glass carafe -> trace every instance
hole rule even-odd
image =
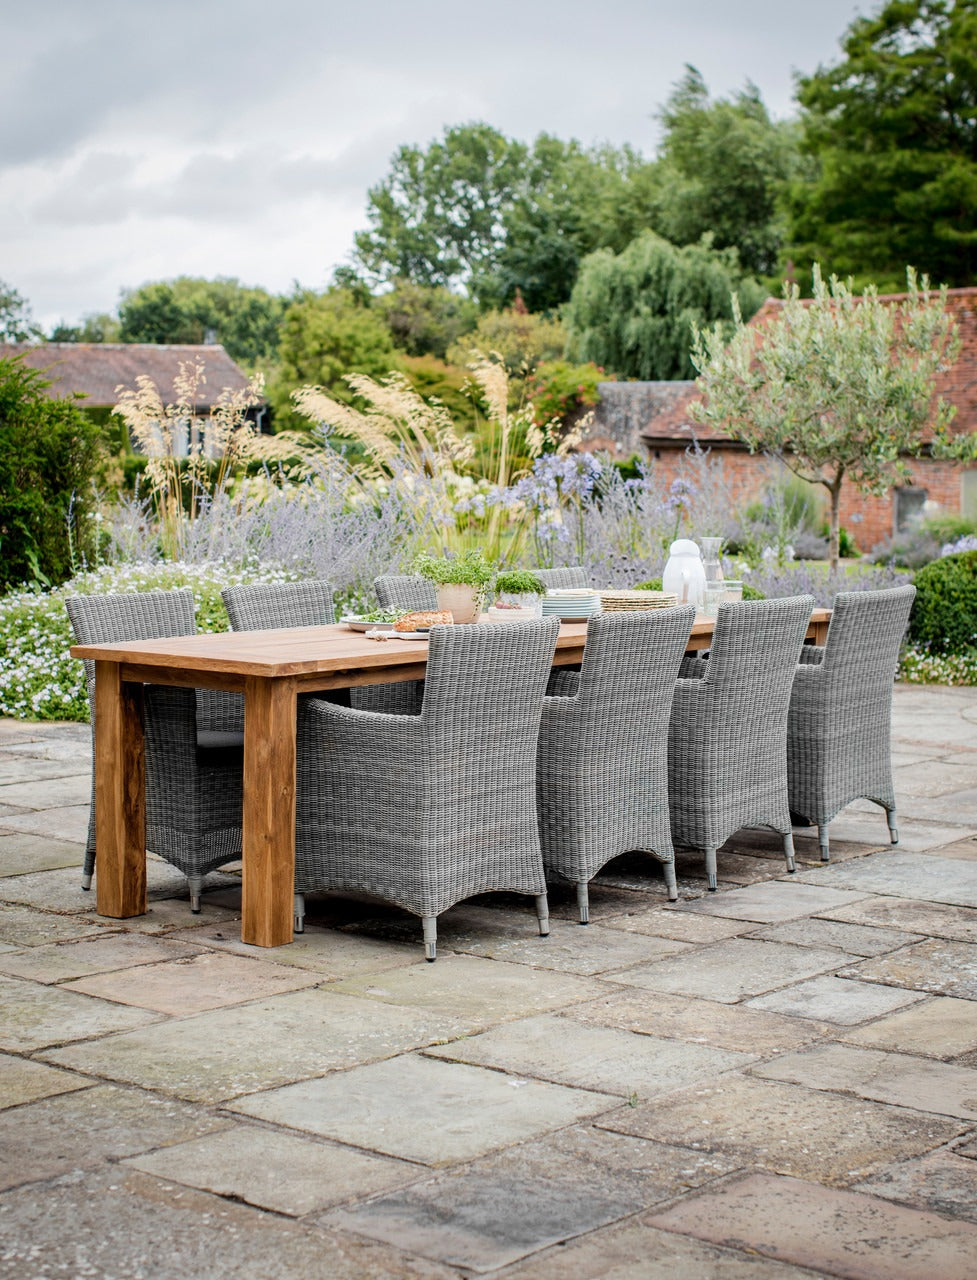
[[[703,565],[706,582],[723,582],[723,574],[720,557],[723,540],[721,537],[704,537],[700,539],[701,544]]]

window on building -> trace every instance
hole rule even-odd
[[[896,533],[903,532],[913,523],[922,517],[928,494],[927,489],[916,487],[903,487],[894,489],[894,521]]]

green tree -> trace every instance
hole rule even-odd
[[[934,406],[934,381],[940,369],[955,360],[958,348],[953,320],[944,309],[944,294],[930,295],[925,278],[921,290],[910,268],[906,300],[886,306],[872,286],[860,297],[835,277],[826,285],[815,266],[812,299],[802,302],[797,285],[785,287],[783,305],[759,330],[739,319],[731,341],[724,330],[696,331],[693,358],[704,397],[690,406],[690,417],[745,441],[751,450],[776,454],[794,474],[827,490],[830,500],[830,554],[833,568],[839,560],[839,508],[843,482],[847,479],[861,492],[880,494],[909,472],[903,458],[921,453],[930,427],[935,435],[934,452],[943,457],[964,456],[974,451],[974,437],[952,437],[948,430],[953,410],[940,399]]]
[[[734,294],[742,314],[752,315],[762,302],[763,292],[753,279],[742,277],[735,250],[713,250],[706,242],[678,248],[649,231],[631,243],[620,255],[601,249],[585,258],[565,313],[569,355],[580,361],[590,361],[621,376],[650,380],[680,379],[694,376],[690,355],[694,328],[722,321],[724,332],[732,332]]]
[[[210,281],[195,277],[182,276],[170,281],[149,283],[124,294],[119,309],[121,342],[200,344],[210,341],[220,342],[232,358],[250,365],[271,359],[277,347],[281,322],[285,307],[284,300],[260,288],[243,286],[234,278],[220,278]]]
[[[442,286],[421,285],[409,280],[400,279],[394,282],[393,289],[376,297],[373,304],[388,326],[395,346],[412,357],[432,355],[443,361],[449,346],[474,328],[478,317],[478,307],[473,301]]]
[[[107,313],[93,313],[84,316],[78,325],[69,325],[63,321],[54,326],[50,334],[49,341],[57,343],[83,343],[90,344],[119,342],[120,325],[117,318]]]
[[[12,343],[29,342],[42,337],[42,332],[33,321],[29,303],[15,288],[4,281],[0,279],[0,341]]]
[[[89,551],[94,478],[99,457],[99,431],[70,399],[51,399],[44,389],[50,385],[37,371],[28,368],[18,359],[0,359],[0,587],[7,588],[29,581],[61,583],[73,573],[72,555]]]
[[[295,414],[291,402],[291,393],[302,385],[321,387],[334,399],[350,403],[355,396],[344,379],[347,374],[358,373],[378,378],[398,368],[398,360],[389,331],[380,313],[371,306],[363,306],[349,290],[333,288],[324,293],[303,292],[292,301],[283,317],[278,355],[278,370],[269,391],[269,398],[275,411],[276,428],[287,426],[307,427],[308,423]]]
[[[767,276],[776,270],[785,229],[778,205],[785,183],[797,173],[799,162],[797,126],[772,122],[757,88],[750,83],[730,100],[712,101],[700,72],[689,65],[659,114],[665,131],[657,171],[655,229],[675,245],[696,243],[706,234],[711,234],[715,248],[736,248],[744,271]]]
[[[798,97],[803,110],[804,145],[817,162],[813,179],[794,184],[790,199],[792,252],[797,261],[826,260],[836,271],[897,288],[907,262],[952,286],[972,284],[977,273],[977,3],[973,0],[889,0],[875,16],[855,19],[843,40],[844,59],[799,81]]]
[[[501,310],[491,310],[482,315],[473,331],[457,341],[448,351],[448,360],[458,365],[466,366],[472,361],[474,352],[485,354],[494,352],[501,356],[510,376],[524,375],[541,361],[556,359],[562,355],[566,342],[566,332],[560,320],[530,313],[518,298],[515,306]]]
[[[424,148],[402,145],[393,158],[389,175],[369,192],[367,214],[371,227],[355,236],[357,261],[372,278],[383,281],[399,278],[430,286],[463,287],[476,297],[483,277],[493,272],[504,235],[504,214],[514,195],[526,151],[525,145],[511,140],[485,123],[446,127],[443,138]]]

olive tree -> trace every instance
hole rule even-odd
[[[763,323],[750,327],[737,315],[732,339],[724,328],[695,332],[692,357],[703,396],[689,407],[690,418],[744,441],[752,452],[762,451],[778,456],[791,471],[807,481],[824,486],[830,496],[830,557],[833,568],[839,560],[839,508],[843,481],[848,480],[862,493],[883,494],[892,484],[911,475],[904,458],[921,455],[930,445],[936,456],[961,458],[975,455],[975,436],[951,436],[949,428],[955,410],[935,394],[936,374],[955,361],[960,346],[954,321],[945,309],[945,292],[932,293],[924,276],[918,285],[914,271],[908,270],[908,292],[897,300],[884,301],[872,286],[859,296],[835,276],[826,284],[815,265],[812,298],[802,301],[797,285],[786,285],[782,305]]]

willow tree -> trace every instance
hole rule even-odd
[[[793,473],[826,489],[830,499],[830,559],[835,568],[839,558],[839,510],[843,483],[847,480],[861,492],[879,495],[912,475],[905,459],[931,450],[935,456],[960,459],[977,456],[977,437],[949,433],[955,409],[935,394],[936,375],[955,361],[960,346],[955,323],[945,308],[945,290],[932,293],[924,276],[918,285],[914,270],[907,271],[908,292],[895,299],[881,299],[873,286],[860,295],[835,277],[826,284],[815,264],[812,299],[802,300],[797,285],[785,287],[783,302],[765,322],[750,327],[737,315],[732,340],[723,328],[695,332],[692,357],[703,396],[688,409],[691,419],[744,441],[751,451],[777,455]]]

